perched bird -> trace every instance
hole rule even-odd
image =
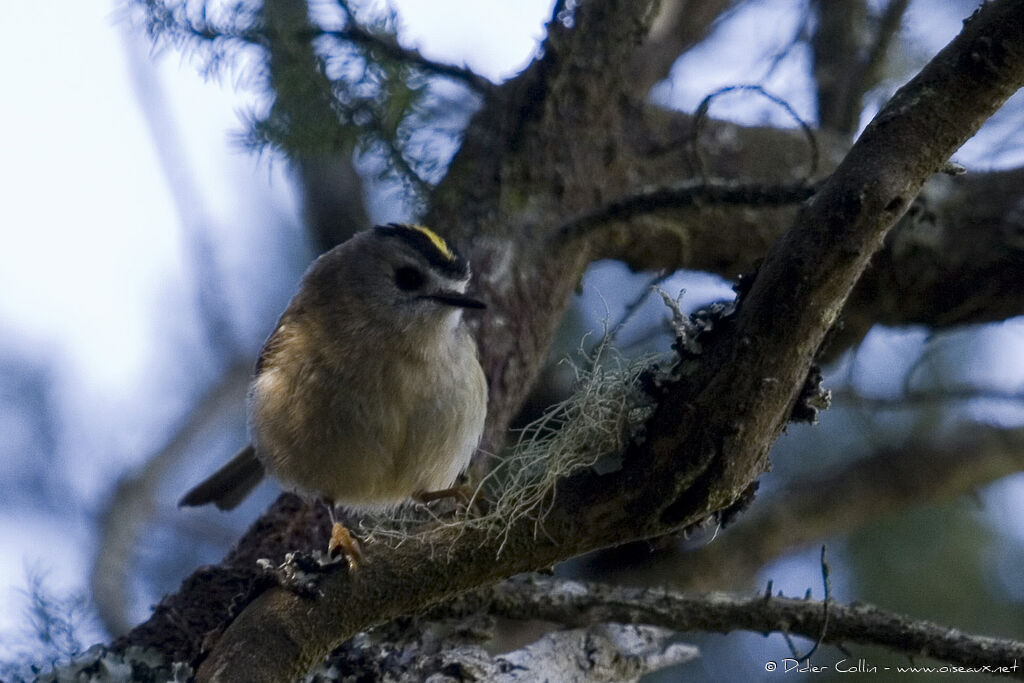
[[[249,392],[250,445],[180,500],[181,507],[213,503],[222,510],[236,507],[268,472],[287,489],[326,500],[334,520],[334,506],[363,511],[387,509],[413,498],[428,499],[448,490],[468,464],[480,441],[486,413],[487,387],[475,344],[462,318],[463,309],[483,309],[485,304],[465,294],[470,277],[469,263],[432,230],[418,225],[393,224],[362,231],[319,257],[306,272],[297,291],[262,349]],[[360,556],[359,546],[341,523],[334,522],[329,551],[343,550],[352,565]]]

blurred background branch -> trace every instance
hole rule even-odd
[[[587,583],[533,575],[524,575],[497,584],[466,599],[470,614],[482,610],[498,616],[522,620],[544,620],[565,625],[587,625],[597,623],[640,624],[657,626],[682,633],[696,631],[723,632],[740,629],[763,633],[780,631],[818,641],[841,645],[852,643],[881,645],[911,657],[926,655],[968,667],[991,666],[993,661],[1006,662],[1008,666],[1024,657],[1024,642],[973,635],[924,621],[917,621],[865,604],[846,604],[769,595],[754,596],[717,593],[690,595],[664,590]],[[1024,678],[1024,673],[1018,669],[1005,671],[1017,678]]]
[[[973,493],[988,484],[1024,470],[1024,430],[968,424],[957,431],[954,437],[937,443],[917,442],[881,450],[837,467],[791,480],[782,488],[762,496],[740,520],[704,546],[675,559],[673,585],[698,590],[751,588],[758,570],[780,556],[819,544],[822,540],[841,537],[873,523],[896,517],[907,511],[939,505]]]

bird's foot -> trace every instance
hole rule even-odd
[[[332,563],[344,556],[350,572],[354,572],[364,562],[364,558],[361,547],[358,541],[344,525],[339,522],[334,522],[328,546],[327,556]]]

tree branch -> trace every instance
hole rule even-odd
[[[177,465],[196,438],[231,409],[238,410],[243,401],[251,374],[250,366],[236,364],[225,369],[224,373],[205,393],[165,445],[148,459],[140,471],[122,476],[111,493],[99,520],[97,552],[90,574],[90,588],[101,620],[109,633],[117,635],[128,631],[132,625],[128,618],[130,581],[137,545],[145,525],[152,515],[158,489],[168,471]]]
[[[942,175],[932,177],[887,239],[858,284],[841,316],[843,327],[833,336],[828,349],[829,359],[858,342],[874,324],[898,325],[921,324],[937,328],[1003,320],[1024,313],[1024,297],[1014,283],[1024,280],[1024,241],[1021,237],[1024,168],[1003,171],[973,172],[954,178]],[[591,254],[618,259],[638,270],[688,269],[714,272],[732,280],[739,273],[749,272],[794,219],[793,207],[752,207],[709,203],[637,216],[630,222],[609,223],[588,233],[587,244]],[[715,177],[744,178],[743,183],[777,186],[794,182],[785,172],[800,163],[800,136],[791,131],[744,127],[710,121],[702,140]],[[638,184],[695,174],[691,163],[682,149],[690,135],[691,116],[650,111],[629,120],[635,136],[636,162],[631,168]],[[819,133],[827,173],[843,147],[831,135]],[[622,191],[619,196],[635,193],[636,189]]]
[[[607,622],[658,626],[680,632],[705,631],[721,633],[743,630],[766,634],[772,632],[797,635],[831,644],[855,643],[880,646],[913,657],[928,657],[966,667],[1009,667],[1005,672],[1016,678],[1024,678],[1024,666],[1013,666],[1024,659],[1024,642],[963,633],[959,630],[889,612],[863,603],[851,605],[829,601],[827,628],[824,623],[824,602],[767,595],[754,597],[718,593],[691,595],[671,591],[630,588],[529,575],[504,581],[468,597],[467,606],[473,612],[483,612],[514,619],[540,619],[572,626]]]
[[[592,231],[605,228],[612,224],[631,220],[637,217],[667,209],[700,208],[711,206],[731,205],[751,208],[785,206],[797,204],[813,196],[814,188],[805,184],[771,186],[767,185],[718,182],[714,183],[688,183],[681,186],[654,188],[615,200],[591,210],[564,223],[553,232],[551,239],[556,245],[581,239],[592,239]]]

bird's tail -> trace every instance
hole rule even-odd
[[[245,447],[226,464],[205,480],[187,492],[178,503],[179,507],[186,506],[199,506],[213,502],[220,510],[229,510],[235,508],[263,478],[265,471],[263,464],[256,455],[252,444]]]

